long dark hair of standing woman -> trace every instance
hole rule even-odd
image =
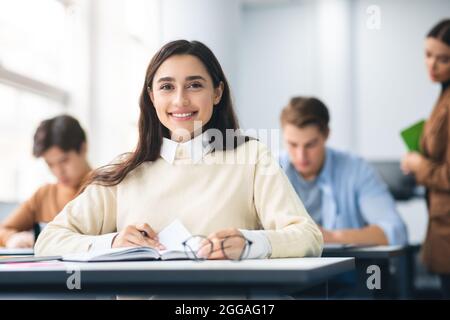
[[[440,41],[450,47],[450,19],[444,19],[438,23],[428,32],[427,37],[428,38],[433,38]],[[443,92],[447,89],[450,84],[450,80],[446,80],[448,81],[442,83],[442,92]]]

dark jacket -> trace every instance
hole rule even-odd
[[[421,143],[423,153],[426,158],[416,173],[416,179],[418,183],[424,185],[427,190],[427,200],[429,215],[429,221],[427,235],[422,250],[422,258],[426,266],[433,272],[444,274],[450,274],[450,145],[450,87],[447,87],[442,93],[425,125]]]

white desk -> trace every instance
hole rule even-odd
[[[0,257],[3,256],[27,255],[32,255],[34,254],[34,250],[31,248],[22,248],[10,249],[2,247],[0,247]]]
[[[239,262],[225,261],[156,261],[134,262],[79,263],[57,262],[45,262],[32,264],[26,263],[22,264],[0,265],[0,295],[5,295],[23,292],[67,294],[94,294],[98,293],[109,294],[164,294],[207,293],[212,295],[241,294],[253,297],[269,296],[273,297],[304,289],[324,282],[337,275],[354,269],[354,258],[296,258],[290,259],[248,260]],[[66,283],[68,278],[73,275],[75,270],[79,271],[81,290],[69,290]]]

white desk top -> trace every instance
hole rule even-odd
[[[31,248],[20,248],[12,249],[1,247],[0,248],[0,257],[4,255],[32,255],[34,254],[34,250]]]
[[[233,288],[237,290],[248,290],[254,288],[268,288],[272,290],[283,288],[301,288],[323,282],[341,273],[353,270],[355,266],[354,258],[294,258],[288,259],[247,260],[239,262],[217,260],[197,262],[193,261],[148,261],[80,263],[55,261],[28,263],[10,264],[0,265],[0,288],[8,288],[15,291],[38,290],[45,288],[53,288],[59,292],[67,292],[66,282],[69,276],[75,272],[80,271],[82,287],[88,292],[102,288],[109,288],[115,292],[122,289],[132,291],[141,288],[148,290],[175,290],[172,292],[181,292],[178,290],[192,290],[206,286],[219,290],[223,288]]]
[[[211,260],[198,262],[187,260],[161,261],[138,261],[116,262],[91,262],[85,263],[52,261],[44,262],[24,263],[0,264],[0,272],[6,271],[64,271],[75,268],[81,271],[96,271],[149,270],[229,270],[290,270],[305,271],[312,270],[352,260],[352,258],[288,258],[284,259],[262,259],[246,260],[238,262],[223,260]]]

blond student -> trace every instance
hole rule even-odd
[[[394,200],[385,184],[375,170],[365,160],[355,155],[325,146],[330,133],[329,122],[330,118],[328,109],[319,99],[311,97],[294,97],[283,110],[280,117],[283,130],[283,137],[287,151],[280,158],[280,163],[311,216],[322,228],[325,243],[340,243],[386,245],[403,245],[407,243],[407,233],[406,228],[396,208]]]

